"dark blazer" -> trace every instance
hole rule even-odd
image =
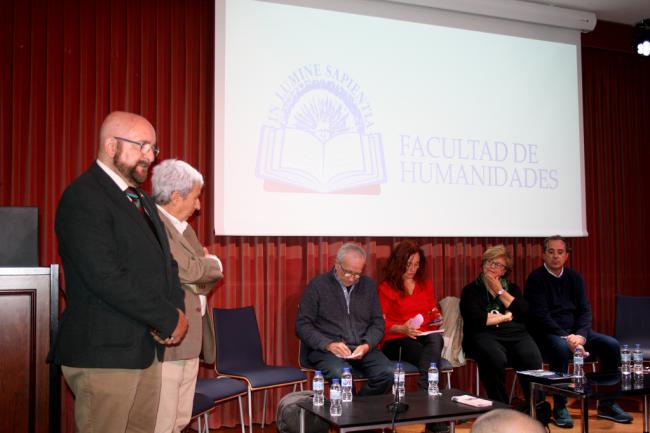
[[[177,267],[171,256],[165,230],[151,198],[142,192],[142,204],[150,216],[157,236],[117,184],[94,162],[91,167],[71,184],[63,193],[56,214],[55,227],[65,276],[66,308],[62,315],[55,345],[49,357],[50,362],[73,367],[98,368],[146,368],[152,363],[157,350],[159,359],[163,360],[164,348],[153,340],[149,330],[158,330],[163,338],[168,337],[176,327],[178,320],[177,308],[184,309],[183,294],[178,277]]]

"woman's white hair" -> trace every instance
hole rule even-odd
[[[163,205],[169,203],[173,192],[177,191],[184,199],[197,183],[202,187],[204,183],[203,176],[197,170],[187,163],[183,161],[175,159],[167,159],[156,165],[153,169],[152,180],[153,196],[157,204]]]

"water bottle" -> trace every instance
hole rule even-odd
[[[632,354],[633,366],[633,371],[635,375],[643,375],[643,353],[641,349],[640,344],[636,344],[634,350]]]
[[[574,353],[573,363],[574,365],[574,372],[573,376],[577,378],[582,378],[584,375],[584,361],[583,352],[581,348],[577,348]]]
[[[582,376],[573,376],[572,380],[574,387],[574,391],[579,392],[583,392],[584,390],[585,378]]]
[[[394,378],[392,386],[392,392],[393,396],[396,396],[397,388],[399,381],[399,363],[395,363],[394,373],[393,371]]]
[[[621,389],[625,391],[626,390],[630,390],[632,387],[632,379],[631,375],[622,375],[621,380]]]
[[[349,368],[343,368],[343,373],[341,378],[342,394],[342,402],[351,402],[353,398],[352,392],[352,388],[353,384],[352,375]]]
[[[428,371],[428,396],[437,396],[441,394],[439,390],[439,372],[436,363],[432,362]]]
[[[330,416],[340,416],[342,413],[341,390],[341,387],[339,379],[335,378],[336,379],[332,379],[332,383],[330,387]]]
[[[627,375],[631,374],[631,353],[629,349],[627,344],[623,344],[623,345],[621,349],[621,371],[623,375]]]
[[[397,395],[397,400],[400,401],[404,399],[405,393],[405,372],[402,363],[398,362],[396,366],[394,374],[394,378]]]
[[[638,375],[635,374],[634,377],[633,384],[633,388],[636,389],[644,389],[644,374]],[[628,378],[633,375],[629,375]]]
[[[316,370],[313,379],[312,386],[314,394],[313,395],[313,406],[322,406],[324,403],[324,379],[322,374],[320,370]]]

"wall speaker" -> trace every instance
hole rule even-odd
[[[38,208],[34,207],[0,207],[0,266],[5,267],[38,267]]]

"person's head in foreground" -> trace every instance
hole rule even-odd
[[[480,416],[474,423],[469,433],[545,433],[546,431],[541,423],[533,418],[521,412],[510,409],[495,409]]]

